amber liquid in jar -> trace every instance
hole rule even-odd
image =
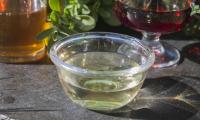
[[[39,9],[34,9],[26,10],[23,12],[9,12],[3,11],[1,4],[0,5],[0,62],[11,63],[17,63],[30,62],[39,60],[45,56],[45,46],[44,42],[36,40],[36,36],[42,31],[45,29],[46,17],[47,15],[46,6],[43,7]]]

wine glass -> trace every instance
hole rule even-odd
[[[181,30],[190,17],[190,14],[191,10],[190,6],[192,2],[191,0],[116,0],[116,1],[114,9],[117,16],[122,23],[124,25],[128,27],[137,31],[142,32],[143,36],[142,40],[143,40],[145,44],[151,48],[154,52],[156,56],[156,60],[153,66],[155,68],[161,68],[173,66],[177,64],[179,62],[180,58],[180,54],[178,50],[174,47],[170,45],[165,42],[160,42],[160,38],[161,34],[166,34],[179,31]]]

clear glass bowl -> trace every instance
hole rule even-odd
[[[114,33],[96,32],[89,33],[84,33],[70,36],[54,44],[50,51],[50,57],[54,64],[56,65],[61,83],[65,92],[72,101],[86,108],[94,110],[103,111],[108,111],[116,109],[121,107],[127,104],[133,100],[142,86],[145,78],[147,70],[154,64],[155,57],[152,51],[141,43],[138,39],[128,36]]]

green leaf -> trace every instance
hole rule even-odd
[[[117,26],[121,25],[121,23],[116,16],[113,11],[112,8],[102,9],[102,7],[99,11],[100,16],[101,16],[106,23],[112,26]]]
[[[86,15],[80,15],[78,16],[82,19],[80,20],[78,20],[77,23],[77,27],[82,31],[89,31],[95,28],[96,24],[96,22],[94,18],[90,16]]]
[[[91,6],[92,11],[91,12],[93,13],[91,13],[93,17],[97,22],[98,18],[98,12],[101,5],[100,1],[98,0],[96,0],[96,1],[92,7]]]
[[[50,20],[54,25],[58,26],[61,22],[60,18],[61,20],[61,18],[59,14],[59,12],[53,11],[52,11],[50,15]]]
[[[118,19],[114,17],[112,17],[104,19],[105,23],[106,23],[111,26],[120,26],[121,24],[121,23]]]
[[[78,2],[78,0],[67,0],[68,2],[68,4],[77,4]]]
[[[196,10],[198,10],[200,7],[197,5],[195,5],[194,8]]]
[[[90,9],[87,7],[89,6],[83,5],[81,10],[82,14],[86,14],[84,15],[90,14]]]
[[[61,8],[60,4],[61,6],[60,0],[49,0],[49,5],[52,10],[55,11],[61,12]]]
[[[193,11],[189,14],[192,16],[196,14],[196,13],[197,12]]]
[[[103,4],[108,6],[112,6],[114,1],[112,0],[102,0]]]
[[[191,16],[196,14],[200,14],[200,6],[198,5],[192,4],[191,8],[192,6],[192,9]]]
[[[57,12],[53,11],[52,11],[50,15],[50,18],[52,22],[56,22],[58,20],[58,16]]]
[[[81,21],[85,26],[95,25],[93,24],[95,24],[95,20],[90,16],[84,15],[80,15]]]
[[[72,4],[65,6],[64,11],[64,13],[69,15],[70,16],[75,16],[73,15],[78,13],[74,11],[74,5],[70,5]]]
[[[52,33],[56,30],[53,28],[49,28],[51,29],[48,29],[42,32],[38,35],[37,35],[36,39],[40,41],[41,40],[43,40],[51,35],[51,33]]]
[[[91,2],[91,0],[80,0],[78,1],[82,4],[87,4]]]

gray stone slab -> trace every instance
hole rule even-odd
[[[0,114],[5,115],[17,120],[125,120],[134,119],[159,120],[163,118],[159,113],[156,119],[156,114],[152,119],[152,116],[147,116],[151,113],[145,112],[145,108],[142,113],[133,114],[138,112],[137,111],[128,109],[126,108],[111,114],[100,113],[82,108],[79,106],[72,103],[69,99],[64,93],[59,82],[55,66],[51,65],[40,65],[34,64],[26,65],[0,64]],[[178,76],[189,76],[196,77],[195,79],[186,78],[178,80],[192,88],[191,93],[194,93],[197,97],[200,92],[200,79],[197,78],[198,77],[200,78],[200,65],[189,60],[185,59],[183,63],[175,67],[164,69],[151,69],[147,77],[152,79],[161,78],[165,76],[169,77]],[[186,45],[193,43],[198,41],[178,41],[169,40],[169,43],[177,46],[180,50]],[[187,119],[196,120],[200,119],[199,116],[199,102],[196,102],[194,107],[196,111],[195,114],[188,114]],[[152,99],[148,97],[149,101],[143,103],[153,105]],[[165,103],[160,106],[166,106],[166,104],[170,104],[170,100],[168,103],[164,99]],[[156,110],[163,110],[160,108],[158,103]],[[162,94],[152,95],[157,96],[161,98]],[[177,104],[177,109],[183,106]],[[173,86],[170,92],[168,93],[173,93]],[[161,80],[161,85],[157,84],[161,88],[162,84]],[[151,91],[153,91],[160,90],[160,89],[156,89]],[[181,88],[181,85],[176,88]],[[197,90],[197,93],[193,92]],[[140,106],[139,102],[137,105]],[[190,108],[186,106],[185,108]],[[148,93],[148,89],[146,92]],[[138,114],[142,114],[138,116]]]

